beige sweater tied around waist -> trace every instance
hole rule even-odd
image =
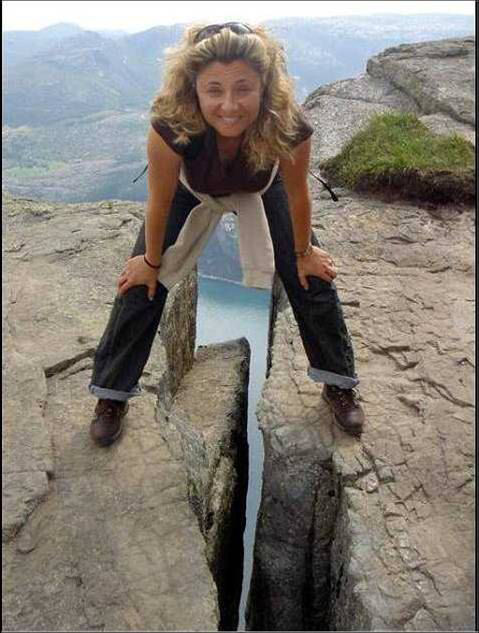
[[[192,209],[175,243],[166,249],[162,257],[158,279],[168,290],[183,279],[194,267],[209,238],[214,231],[223,214],[236,211],[239,237],[239,247],[240,259],[243,272],[243,282],[244,286],[266,289],[271,289],[275,269],[273,248],[267,220],[261,196],[270,186],[278,170],[278,163],[276,161],[267,186],[259,192],[251,193],[237,193],[226,196],[216,197],[197,192],[189,186],[182,166],[180,174],[180,182],[201,202]]]

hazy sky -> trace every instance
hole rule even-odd
[[[212,1],[140,1],[136,0],[118,1],[41,1],[6,0],[2,2],[3,30],[37,30],[59,22],[72,22],[86,29],[99,30],[111,29],[137,32],[162,24],[242,20],[254,23],[269,19],[291,16],[325,17],[347,15],[365,15],[379,13],[415,14],[420,13],[449,13],[474,15],[474,1],[441,0],[420,1],[416,0],[394,1],[363,1],[285,0],[251,1],[247,0],[235,1],[216,0]]]

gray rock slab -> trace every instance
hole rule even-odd
[[[115,290],[116,277],[132,247],[144,213],[139,204],[118,202],[64,205],[4,197],[4,207],[4,310],[4,361],[3,496],[2,534],[5,539],[3,565],[3,628],[10,630],[217,630],[219,621],[217,590],[208,565],[205,542],[188,499],[188,485],[182,462],[171,455],[155,420],[155,407],[158,396],[171,399],[184,373],[191,367],[194,346],[196,283],[194,275],[169,296],[162,336],[176,335],[175,345],[166,346],[164,338],[158,337],[143,376],[144,395],[131,401],[123,438],[107,450],[94,446],[87,431],[95,402],[87,390],[92,368],[92,355],[107,320]]]
[[[469,37],[401,45],[396,47],[389,48],[368,60],[367,71],[370,75],[380,78],[385,78],[415,100],[425,114],[445,113],[460,122],[475,126],[475,84],[474,80],[475,64],[475,37]]]
[[[81,203],[72,205],[17,199],[4,196],[4,207],[8,217],[4,241],[5,263],[8,280],[6,291],[6,317],[13,331],[18,331],[23,352],[32,358],[38,358],[48,374],[84,355],[92,354],[97,343],[99,329],[103,324],[113,302],[117,277],[131,251],[143,218],[143,211],[140,205],[132,203]]]
[[[367,72],[355,78],[337,81],[320,87],[312,93],[308,97],[305,101],[304,105],[308,110],[316,104],[318,97],[326,95],[351,101],[359,101],[370,103],[382,104],[397,109],[419,112],[421,110],[414,99],[406,94],[400,89],[396,87],[386,78],[370,76]]]
[[[314,129],[312,140],[312,154],[315,158],[311,168],[318,170],[320,163],[340,153],[343,148],[360,129],[366,126],[373,115],[380,114],[394,110],[392,106],[385,104],[359,100],[351,100],[331,95],[319,95],[310,110],[306,109],[306,114]]]
[[[238,611],[241,594],[243,561],[243,535],[245,524],[248,475],[247,409],[250,350],[247,340],[242,338],[234,341],[199,347],[192,368],[184,377],[170,408],[159,400],[157,416],[162,435],[173,455],[183,462],[188,484],[188,496],[206,543],[206,556],[218,589],[221,618],[220,630],[236,630],[238,622]]]
[[[366,429],[360,441],[342,432],[332,421],[332,415],[320,396],[322,387],[307,378],[307,363],[291,308],[281,299],[274,328],[272,363],[258,411],[265,444],[265,464],[262,501],[257,528],[254,569],[247,620],[249,630],[472,630],[474,626],[474,224],[473,212],[450,209],[436,216],[409,204],[390,204],[354,195],[342,189],[339,204],[319,196],[313,188],[315,204],[314,226],[326,250],[334,255],[339,271],[336,283],[355,349],[360,397],[366,413]]]
[[[82,630],[217,630],[218,618],[216,588],[206,562],[204,541],[188,501],[186,480],[182,464],[171,456],[154,421],[155,395],[149,394],[132,402],[126,420],[127,428],[122,440],[108,449],[93,446],[87,432],[87,422],[91,414],[91,403],[83,397],[85,378],[92,366],[85,363],[80,371],[66,379],[60,373],[49,380],[48,409],[47,419],[55,450],[55,475],[47,498],[34,512],[16,538],[4,548],[3,607],[4,628],[11,630],[77,631]]]
[[[53,472],[53,454],[50,436],[44,420],[43,414],[46,404],[47,384],[44,372],[39,365],[15,349],[14,338],[7,327],[4,332],[3,349],[5,364],[2,379],[3,392],[2,407],[3,430],[2,437],[2,541],[8,541],[20,528],[34,509],[49,492],[48,478]]]
[[[424,115],[419,117],[420,121],[433,132],[436,134],[447,135],[457,134],[462,136],[472,144],[475,145],[475,127],[458,121],[447,115],[440,113]]]

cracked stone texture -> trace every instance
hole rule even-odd
[[[305,100],[304,107],[308,117],[315,129],[313,137],[313,153],[317,164],[338,154],[345,145],[360,128],[365,126],[372,115],[395,110],[414,113],[432,131],[439,134],[458,133],[475,145],[475,39],[471,37],[403,45],[387,49],[368,60],[365,74],[356,78],[338,81],[318,88]]]
[[[262,500],[257,527],[254,568],[247,615],[248,630],[474,630],[474,304],[474,210],[438,209],[433,212],[400,202],[390,203],[373,200],[339,189],[340,201],[335,204],[313,181],[314,229],[328,251],[333,254],[339,270],[336,283],[355,350],[360,396],[367,417],[364,435],[359,441],[341,431],[333,422],[329,408],[320,397],[322,386],[307,379],[307,362],[292,313],[281,292],[278,298],[271,356],[272,364],[258,409],[265,446],[265,463]]]
[[[170,397],[193,361],[196,278],[193,274],[169,298],[162,325],[166,337],[174,336],[183,344],[169,347],[158,338],[143,377],[144,396],[131,401],[123,439],[107,449],[94,446],[87,431],[96,400],[86,391],[91,374],[93,352],[106,323],[115,290],[115,279],[131,249],[144,214],[139,204],[116,202],[67,205],[13,199],[7,196],[3,199],[4,235],[3,321],[4,343],[4,417],[2,454],[4,509],[2,516],[3,558],[3,628],[11,630],[217,630],[219,619],[217,591],[206,558],[205,542],[188,499],[188,487],[183,463],[170,453],[154,417],[158,394]]]
[[[221,619],[220,630],[237,630],[242,583],[243,557],[243,535],[246,517],[246,498],[248,482],[247,403],[250,353],[248,341],[242,338],[224,343],[199,347],[193,368],[186,374],[169,409],[159,400],[157,414],[162,435],[172,454],[185,463],[188,481],[188,496],[206,543],[206,555],[217,586],[221,588],[219,598]]]
[[[474,307],[474,219],[472,209],[380,201],[337,188],[340,199],[336,204],[312,179],[314,229],[327,250],[333,254],[339,271],[336,283],[354,345],[361,398],[367,416],[366,429],[360,441],[342,432],[332,421],[331,412],[320,396],[322,387],[306,378],[307,361],[292,313],[279,284],[274,292],[269,373],[258,410],[265,448],[262,500],[257,525],[253,574],[247,609],[248,630],[472,630],[474,626]],[[314,128],[312,165],[337,154],[373,113],[395,109],[415,113],[435,131],[456,131],[474,142],[473,38],[403,46],[388,50],[369,61],[366,75],[320,87],[304,103]]]

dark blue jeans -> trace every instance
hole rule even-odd
[[[355,373],[352,344],[344,321],[342,309],[334,283],[328,283],[317,277],[308,277],[309,289],[305,290],[300,284],[297,274],[293,232],[286,193],[280,177],[276,177],[269,189],[262,196],[274,250],[276,270],[283,284],[293,311],[310,365],[308,373],[313,380],[346,388],[353,387],[359,382]],[[167,289],[159,282],[153,302],[148,299],[146,285],[134,287],[121,296],[116,296],[107,326],[96,351],[90,391],[99,398],[125,400],[140,393],[139,380],[150,353],[167,297]],[[198,200],[179,183],[172,204],[168,220],[163,251],[175,242],[192,208],[198,204]],[[143,254],[145,250],[145,228],[143,224],[131,255]],[[313,232],[312,244],[320,245]]]

